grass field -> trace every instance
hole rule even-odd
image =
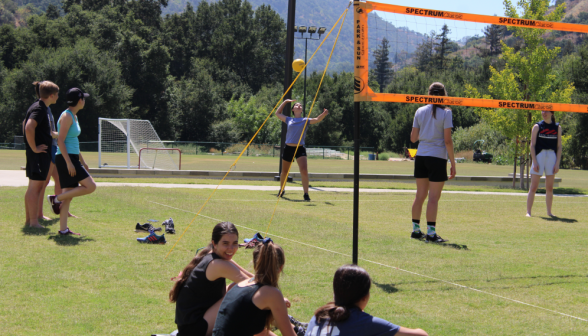
[[[227,171],[237,156],[185,155],[182,158],[182,169],[187,170],[198,170]],[[371,161],[361,160],[360,173],[371,174],[413,174],[414,162]],[[557,193],[583,193],[588,194],[588,171],[563,169],[556,176],[563,178],[559,189],[555,189]],[[458,175],[467,176],[506,176],[512,172],[512,167],[473,163],[458,163],[457,168]],[[353,160],[317,159],[309,159],[309,171],[316,173],[353,173]],[[242,157],[237,164],[235,171],[278,171],[278,159],[270,157]],[[0,150],[0,170],[15,170],[25,165],[25,156],[24,151],[8,150]],[[183,179],[97,179],[97,181],[171,183],[197,183],[216,184],[219,180]],[[414,185],[405,183],[360,181],[360,187],[365,188],[415,189]],[[473,186],[454,186],[448,185],[446,190],[487,191],[514,191],[510,189],[499,189],[495,187]],[[352,182],[325,182],[311,181],[312,186],[323,187],[352,187]],[[83,154],[90,167],[98,167],[97,153],[90,152]],[[273,182],[247,181],[228,181],[224,184],[235,184],[274,185]],[[293,164],[292,171],[298,172],[298,166]]]
[[[526,197],[447,194],[441,198],[438,232],[452,243],[444,246],[410,240],[410,207],[414,194],[368,194],[360,195],[360,265],[370,272],[374,283],[367,312],[404,326],[425,329],[431,335],[588,335],[588,227],[588,199],[557,197],[554,202],[554,211],[560,218],[544,218],[544,197],[537,197],[533,219],[523,217]],[[44,232],[25,230],[22,199],[26,188],[2,187],[1,192],[3,239],[0,245],[2,290],[0,294],[0,322],[6,335],[142,335],[174,331],[174,306],[166,301],[172,278],[190,260],[196,249],[205,245],[215,222],[228,219],[238,225],[242,239],[265,231],[276,201],[275,192],[219,190],[192,226],[167,260],[163,258],[180,236],[167,236],[168,245],[141,245],[134,239],[145,235],[133,231],[135,222],[173,217],[180,234],[209,195],[210,190],[102,187],[91,195],[74,200],[71,211],[83,218],[70,220],[72,230],[82,233],[82,237],[59,237],[57,220],[46,222]],[[315,309],[332,298],[332,277],[336,268],[351,261],[352,194],[315,192],[311,203],[299,202],[302,194],[293,192],[280,203],[269,233],[286,251],[287,263],[280,283],[283,294],[292,301],[291,315],[307,321]],[[251,250],[240,250],[234,259],[251,270]]]

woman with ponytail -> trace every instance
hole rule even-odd
[[[428,335],[423,329],[411,329],[398,326],[379,318],[370,315],[364,312],[370,298],[371,279],[368,273],[361,267],[354,265],[346,265],[341,267],[336,271],[333,281],[334,301],[327,304],[317,309],[308,326],[306,336],[354,336],[358,335],[367,336],[426,336]]]
[[[436,234],[436,223],[438,204],[445,181],[455,178],[456,172],[453,143],[451,136],[452,122],[452,111],[444,105],[430,104],[418,109],[415,114],[411,136],[411,142],[419,142],[417,153],[415,159],[414,176],[416,180],[417,188],[416,196],[412,208],[412,222],[413,230],[410,238],[422,240],[426,238],[426,242],[442,243],[447,241]],[[436,82],[430,85],[428,92],[429,96],[448,96],[445,87],[442,83]],[[429,200],[426,208],[427,231],[426,235],[420,230],[420,221],[423,205],[428,196]],[[447,173],[447,165],[448,157],[451,163],[450,177]],[[437,100],[442,103],[442,98]]]
[[[230,288],[226,287],[226,278],[236,283],[250,278],[254,276],[231,259],[238,250],[238,231],[234,224],[227,222],[221,222],[214,227],[210,244],[198,252],[191,262],[185,267],[178,277],[169,295],[170,302],[176,302],[176,309],[175,322],[178,327],[178,336],[207,336],[211,335],[222,299]]]
[[[220,307],[213,331],[213,336],[234,336],[275,335],[270,331],[270,326],[273,322],[281,332],[283,336],[297,336],[287,314],[288,300],[284,298],[278,287],[279,276],[283,269],[285,262],[285,255],[283,249],[269,238],[265,238],[256,248],[253,253],[253,259],[255,274],[253,278],[238,283],[225,297]]]
[[[531,218],[531,212],[534,201],[535,194],[538,188],[540,180],[545,171],[545,176],[546,199],[547,215],[553,217],[552,211],[553,193],[553,188],[555,176],[558,173],[561,160],[562,148],[562,127],[556,122],[553,111],[541,111],[543,120],[533,126],[532,130],[530,151],[532,160],[531,175],[531,187],[530,185],[527,201],[527,211],[526,216]]]

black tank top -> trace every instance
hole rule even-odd
[[[213,331],[213,336],[252,336],[263,331],[268,317],[271,312],[270,310],[260,310],[252,301],[253,295],[264,285],[258,284],[245,287],[234,286],[226,295],[222,302],[218,313]]]
[[[224,296],[226,292],[226,282],[225,278],[219,278],[214,281],[209,281],[206,277],[206,270],[211,261],[222,258],[214,253],[205,256],[193,270],[190,276],[180,291],[176,304],[176,310],[175,323],[178,325],[185,325],[199,322],[203,317],[207,310]]]
[[[557,153],[557,144],[559,125],[558,123],[546,123],[543,119],[543,121],[537,123],[539,129],[536,140],[535,147],[536,155],[538,155],[542,150],[547,149],[545,150],[551,149]]]

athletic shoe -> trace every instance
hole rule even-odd
[[[278,197],[284,197],[285,191],[286,190],[282,190],[282,192],[278,194]]]
[[[154,231],[160,231],[163,229],[161,228],[155,228],[149,223],[142,224],[138,223],[136,225],[135,231],[143,231],[147,232]]]
[[[297,319],[290,315],[288,315],[290,323],[295,326],[303,327],[304,328],[308,327],[308,323],[304,323],[297,320]]]
[[[311,200],[308,194],[304,194],[303,198],[304,196],[304,201],[311,201]]]
[[[61,235],[67,236],[68,235],[80,235],[79,233],[75,233],[73,232],[68,228],[66,228],[65,232],[59,231],[57,232]]]
[[[301,326],[294,326],[294,330],[296,334],[296,336],[305,336],[306,334],[306,328],[305,328]]]
[[[425,234],[421,231],[420,230],[418,231],[414,231],[411,233],[411,237],[412,239],[416,239],[421,240],[425,238]]]
[[[54,214],[59,215],[60,213],[60,208],[61,202],[57,201],[56,198],[58,196],[54,195],[49,195],[48,194],[47,199]]]
[[[426,241],[428,242],[439,243],[443,243],[449,241],[440,237],[440,236],[436,234],[432,236],[430,235],[426,235]]]
[[[173,219],[170,217],[169,219],[164,221],[163,224],[164,228],[165,226],[165,231],[166,233],[175,234],[175,229]]]
[[[244,239],[244,242],[247,243],[252,242],[250,241],[255,241],[259,242],[263,241],[264,237],[258,232],[252,237],[254,238],[248,239]]]
[[[156,244],[165,244],[166,242],[166,240],[163,233],[161,236],[158,236],[152,231],[149,236],[142,238],[137,238],[137,241],[141,243]]]

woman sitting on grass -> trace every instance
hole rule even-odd
[[[273,320],[283,336],[296,336],[287,312],[288,302],[283,296],[278,287],[279,276],[283,269],[285,262],[285,255],[283,249],[278,245],[273,243],[270,238],[265,238],[263,243],[257,246],[253,253],[253,258],[255,273],[253,278],[240,282],[229,291],[221,304],[213,331],[213,336],[234,336],[275,335],[269,331]]]
[[[371,279],[368,273],[362,268],[355,265],[346,265],[341,267],[336,271],[333,282],[334,301],[327,304],[317,309],[308,326],[306,336],[354,336],[358,335],[367,336],[428,336],[426,332],[421,329],[411,329],[398,326],[379,318],[371,316],[363,311],[367,305],[370,298]]]
[[[170,301],[176,303],[176,313],[175,322],[178,327],[178,336],[207,336],[211,335],[222,299],[230,288],[226,286],[226,278],[236,283],[251,278],[252,274],[231,260],[238,249],[238,231],[234,224],[227,222],[221,222],[214,227],[211,242],[206,248],[202,249],[184,269],[169,294]]]

